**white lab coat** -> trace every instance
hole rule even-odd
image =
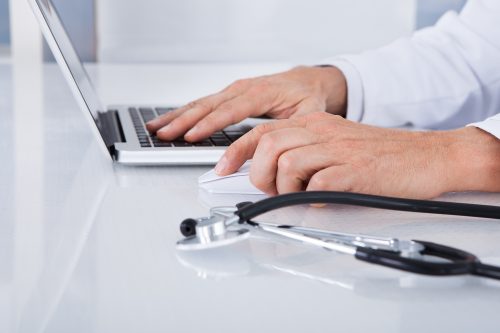
[[[411,38],[402,38],[382,48],[365,52],[357,55],[346,55],[327,60],[327,62],[338,67],[346,76],[348,88],[348,102],[347,119],[373,125],[389,127],[413,126],[418,128],[437,129],[448,129],[461,127],[469,124],[481,128],[500,139],[500,0],[469,0],[460,14],[449,12],[444,15],[435,26],[418,31]]]

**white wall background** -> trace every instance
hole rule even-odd
[[[415,26],[416,0],[207,0],[186,0],[182,1],[154,0],[128,1],[120,0],[97,0],[96,4],[98,37],[98,59],[104,61],[130,62],[159,61],[187,62],[196,61],[289,61],[309,62],[343,52],[355,52],[367,48],[379,46],[401,36],[410,34]]]
[[[83,61],[95,61],[97,53],[103,61],[135,62],[202,61],[295,61],[300,62],[317,61],[323,57],[345,52],[355,52],[365,48],[376,47],[408,33],[415,27],[419,28],[433,24],[445,10],[459,10],[466,0],[255,0],[251,1],[237,0],[185,0],[181,1],[163,0],[52,0],[60,13],[70,35]],[[1,44],[9,43],[7,0],[0,0],[0,56],[8,50]],[[50,52],[45,48],[45,59],[50,59]]]

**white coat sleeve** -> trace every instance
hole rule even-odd
[[[449,12],[443,16],[435,26],[418,31],[411,38],[402,38],[387,46],[357,55],[345,55],[325,61],[339,68],[346,76],[348,88],[348,119],[378,126],[391,127],[413,126],[418,128],[439,129],[447,129],[460,127],[472,122],[484,121],[472,125],[482,128],[500,138],[500,114],[489,119],[483,120],[500,112],[500,0],[469,0],[460,14]]]

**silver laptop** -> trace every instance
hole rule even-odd
[[[215,164],[228,146],[250,129],[255,122],[244,122],[216,133],[204,141],[195,143],[189,143],[180,138],[171,142],[164,142],[149,134],[145,127],[145,123],[158,116],[175,109],[171,107],[120,106],[103,108],[87,74],[67,34],[55,8],[50,0],[28,0],[39,22],[43,34],[76,99],[88,120],[105,153],[118,163],[137,165],[160,164],[185,165],[204,164]]]

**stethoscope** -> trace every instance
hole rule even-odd
[[[419,274],[441,276],[467,274],[486,277],[500,280],[500,267],[484,264],[474,255],[462,250],[430,242],[415,240],[402,240],[395,238],[379,237],[357,234],[341,233],[312,228],[256,222],[252,220],[258,216],[276,209],[303,204],[317,204],[324,203],[352,205],[402,211],[500,219],[500,207],[484,205],[406,199],[351,193],[322,191],[285,194],[269,198],[253,203],[249,202],[241,203],[234,207],[216,207],[211,209],[209,217],[183,220],[179,228],[185,238],[177,242],[177,250],[202,250],[236,243],[249,237],[251,229],[257,229],[268,233],[337,252],[354,256],[358,260]]]

